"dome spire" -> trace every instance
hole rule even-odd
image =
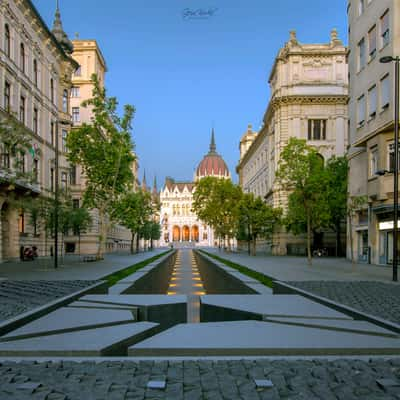
[[[212,128],[211,139],[209,151],[209,154],[216,154],[216,148],[215,139],[214,128]]]
[[[147,191],[146,175],[145,171],[144,169],[142,184],[142,189],[143,191]]]
[[[73,53],[73,46],[71,42],[66,34],[63,29],[59,7],[59,0],[56,0],[56,7],[55,16],[53,24],[52,32],[55,37],[62,47],[65,52],[69,54]]]

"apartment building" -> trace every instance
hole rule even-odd
[[[71,84],[70,77],[78,65],[71,57],[72,45],[62,28],[59,10],[56,11],[53,29],[48,28],[30,0],[0,2],[0,118],[2,122],[9,121],[24,132],[31,143],[31,150],[17,155],[11,146],[0,142],[0,262],[19,259],[21,250],[24,246],[36,246],[40,255],[50,255],[52,248],[52,240],[48,241],[44,229],[37,229],[29,223],[29,216],[17,205],[21,199],[40,195],[52,197],[54,193],[55,179],[56,142],[62,143],[71,125],[71,119],[68,108],[68,95]],[[59,185],[66,185],[69,178],[70,167],[63,154],[59,154]],[[32,173],[34,180],[14,179],[20,171]],[[16,157],[20,157],[17,170],[15,166]]]
[[[381,64],[380,59],[385,56],[400,56],[400,3],[396,0],[352,0],[348,2],[349,40],[349,53],[348,57],[350,84],[349,113],[350,117],[349,132],[349,159],[350,165],[349,198],[365,198],[365,204],[352,216],[351,231],[348,230],[348,242],[347,255],[350,259],[352,249],[353,255],[358,262],[370,262],[376,264],[388,264],[392,262],[393,230],[393,186],[394,152],[394,63]],[[349,244],[353,242],[353,250]]]

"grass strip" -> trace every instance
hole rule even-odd
[[[154,261],[160,258],[173,250],[168,250],[164,252],[145,260],[121,270],[105,276],[100,279],[106,280],[108,287],[112,286],[121,280],[142,268]]]
[[[264,285],[272,289],[274,285],[274,280],[271,278],[261,273],[244,266],[225,259],[213,254],[207,252],[203,250],[198,251],[201,252],[214,259],[219,261],[232,268],[237,270],[245,275],[246,275],[257,280]]]

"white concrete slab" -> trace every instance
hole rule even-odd
[[[80,328],[85,329],[85,328],[101,324],[109,324],[122,322],[135,321],[134,317],[131,311],[125,310],[120,310],[90,309],[65,307],[57,310],[17,329],[1,337],[4,338],[13,337],[15,336],[37,334],[43,332],[49,332],[59,330]]]
[[[94,309],[106,309],[127,310],[136,311],[137,309],[138,308],[132,305],[127,305],[105,304],[96,303],[80,301],[76,301],[70,304],[66,307],[78,307]]]
[[[95,329],[85,330],[60,334],[37,337],[8,342],[0,343],[0,356],[99,356],[112,355],[115,348],[123,344],[130,345],[152,334],[158,324],[149,322],[138,322],[133,323]]]
[[[362,332],[373,335],[380,335],[400,338],[400,335],[386,329],[365,321],[357,320],[329,319],[321,319],[315,318],[311,319],[303,318],[268,317],[265,317],[264,321],[269,322],[274,322],[291,325],[295,324],[302,325],[306,325],[310,327],[318,327],[335,330],[352,330]]]
[[[132,282],[128,283],[121,283],[123,284],[118,283],[110,287],[109,286],[108,293],[111,294],[119,294],[126,290],[127,289],[132,286]]]
[[[118,281],[119,284],[128,283],[133,283],[148,273],[148,271],[146,271],[140,270]]]
[[[334,318],[351,319],[351,317],[336,311],[300,296],[296,295],[255,295],[207,295],[201,296],[201,304],[204,304],[250,312],[262,315],[271,316],[301,317],[308,318]]]
[[[80,300],[86,302],[107,303],[123,305],[144,306],[150,306],[166,304],[186,303],[187,299],[187,295],[175,295],[173,296],[152,294],[152,295],[145,294],[143,295],[113,295],[87,295],[80,298]]]
[[[400,338],[393,338],[304,327],[290,326],[259,321],[239,321],[235,322],[226,322],[191,324],[180,324],[172,328],[134,345],[129,347],[128,355],[135,356],[162,356],[173,355],[177,356],[240,355],[351,355],[400,354]],[[349,326],[355,321],[348,321]]]

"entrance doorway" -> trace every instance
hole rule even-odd
[[[179,226],[174,226],[173,229],[173,241],[175,242],[180,241],[180,230]]]
[[[199,240],[199,229],[197,225],[194,225],[192,228],[192,241],[198,242]]]
[[[1,226],[1,260],[5,261],[9,259],[11,255],[10,252],[10,206],[6,203],[4,203],[1,208],[0,212]]]
[[[185,241],[189,241],[190,239],[190,230],[188,226],[183,226],[182,231],[182,240]]]

